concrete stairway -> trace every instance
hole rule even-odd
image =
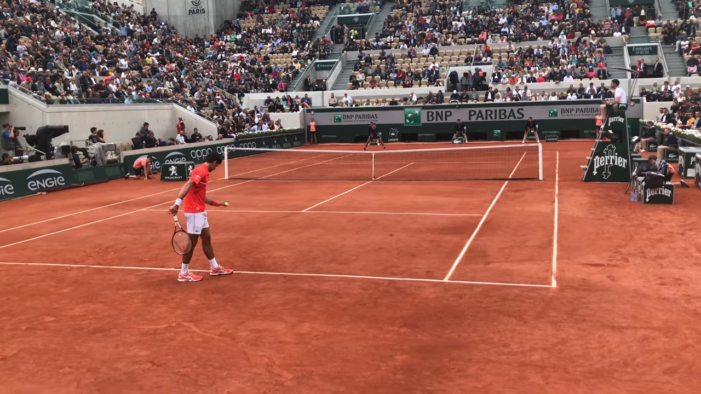
[[[590,11],[592,20],[596,21],[600,20],[604,20],[605,18],[609,16],[609,11],[610,11],[607,7],[607,0],[592,0],[590,3]]]
[[[620,68],[628,68],[631,66],[625,64],[625,60],[623,52],[625,48],[621,47],[616,48],[612,48],[613,54],[606,54],[606,61],[608,67],[609,67],[608,71],[612,79],[614,78],[623,79],[627,78],[627,74],[626,71],[611,69],[615,67]]]
[[[683,57],[679,55],[679,53],[675,51],[675,45],[662,45],[663,53],[667,66],[669,70],[669,76],[674,77],[683,77],[687,75],[686,68]]]
[[[674,21],[675,20],[680,19],[679,14],[674,4],[669,0],[658,0],[660,4],[660,8],[663,20],[665,21],[670,20]]]
[[[376,33],[381,33],[386,19],[391,12],[395,4],[390,2],[383,5],[381,10],[379,14],[375,15],[371,25],[367,27],[366,32],[366,39],[373,39]]]
[[[349,83],[351,75],[353,74],[353,67],[355,63],[355,59],[352,59],[341,65],[343,68],[330,90],[342,90],[347,89],[347,83]]]

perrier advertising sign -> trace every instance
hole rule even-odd
[[[592,156],[584,175],[584,181],[591,182],[628,182],[630,179],[630,161],[627,144],[623,143],[600,142],[596,145],[596,149],[592,152]]]

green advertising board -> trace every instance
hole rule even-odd
[[[194,169],[194,162],[178,162],[176,163],[170,163],[164,166],[162,170],[160,179],[161,181],[172,182],[178,181],[182,182],[188,180],[191,173]]]
[[[161,172],[166,164],[186,162],[192,162],[195,164],[202,164],[209,153],[215,152],[223,156],[226,147],[264,148],[277,149],[285,149],[300,146],[304,143],[304,134],[300,132],[295,133],[284,134],[248,139],[244,141],[235,141],[231,139],[226,139],[221,142],[197,143],[157,148],[146,149],[123,152],[121,157],[127,172],[134,174],[133,165],[136,160],[147,155],[151,155],[155,158],[151,164],[153,172]]]
[[[628,54],[631,56],[635,56],[658,55],[658,45],[654,44],[647,45],[627,45]]]
[[[332,69],[338,60],[317,60],[314,62],[315,66],[315,70],[320,71],[328,71]]]
[[[628,143],[623,143],[598,142],[595,150],[592,154],[590,162],[587,167],[584,180],[588,182],[629,182],[631,172],[630,159],[628,153]]]
[[[366,25],[369,21],[373,14],[371,12],[366,14],[361,14],[339,15],[337,18],[337,25]]]
[[[499,103],[455,104],[416,106],[362,107],[346,108],[317,108],[305,110],[305,125],[309,122],[313,110],[319,141],[326,143],[351,143],[367,139],[369,123],[375,122],[379,131],[385,135],[392,129],[398,137],[396,141],[449,141],[454,133],[454,125],[459,118],[465,126],[469,141],[478,139],[496,141],[522,139],[527,118],[532,117],[539,124],[539,130],[546,130],[539,134],[542,140],[548,133],[557,135],[558,139],[595,138],[595,116],[599,111],[601,102],[597,100],[578,100],[576,101]],[[627,113],[629,122],[636,127],[642,114],[642,105],[630,106]]]
[[[9,104],[9,96],[8,87],[6,86],[0,86],[0,105],[5,105]]]
[[[56,160],[56,162],[63,162],[64,164],[51,165],[18,170],[14,171],[0,172],[0,200],[10,199],[39,193],[70,186],[74,184],[74,172],[72,166],[65,160]],[[8,169],[13,168],[10,165]],[[24,166],[20,164],[16,166]]]

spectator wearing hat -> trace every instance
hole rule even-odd
[[[453,90],[453,92],[450,97],[450,103],[456,103],[456,104],[460,103],[460,96],[457,92],[457,90]]]

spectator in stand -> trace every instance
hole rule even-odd
[[[140,133],[138,131],[135,135],[135,137],[131,139],[132,143],[132,149],[136,150],[144,148],[142,138]]]
[[[187,135],[186,132],[186,126],[184,121],[182,117],[178,117],[178,122],[176,122],[176,140],[180,143],[184,143],[184,141]],[[182,140],[182,142],[179,141]]]
[[[98,143],[106,143],[106,140],[104,134],[105,133],[103,129],[99,129],[96,134],[97,139],[96,137]]]
[[[154,131],[149,131],[149,134],[145,137],[143,137],[143,143],[145,148],[152,148],[156,146],[157,141],[153,132]]]
[[[198,128],[196,128],[193,130],[193,134],[191,135],[190,142],[197,143],[195,142],[200,142],[204,140],[202,135],[199,133]]]
[[[338,103],[338,102],[334,94],[335,93],[331,93],[331,95],[328,101],[329,106],[332,107],[337,107]]]
[[[305,93],[304,97],[301,99],[301,103],[305,104],[305,108],[309,108],[312,106],[312,102],[311,98],[308,97],[308,94]]]
[[[150,131],[149,128],[149,123],[147,122],[145,122],[139,132],[139,133],[142,138],[143,139],[147,137],[148,137]]]
[[[88,138],[88,144],[90,145],[94,144],[98,142],[97,132],[97,128],[95,127],[91,127],[90,132],[90,134]]]
[[[81,159],[78,153],[78,149],[75,145],[70,147],[71,160],[73,164],[72,164],[75,169],[78,169],[83,168],[84,165],[89,163],[89,160],[86,156]]]

